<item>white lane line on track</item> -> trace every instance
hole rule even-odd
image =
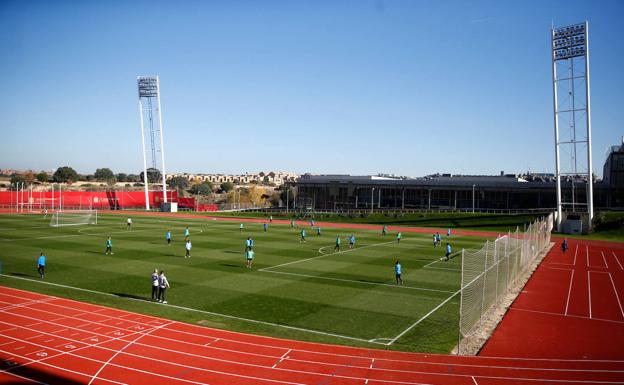
[[[284,353],[279,359],[272,367],[273,369],[276,368],[277,365],[283,361],[283,360],[288,359],[288,354],[293,350],[291,349],[290,349]]]
[[[619,295],[616,289],[611,273],[609,272],[608,274],[611,281],[612,285],[621,313],[624,319],[624,310],[622,306],[622,304],[620,300]]]
[[[588,289],[589,307],[589,317],[591,320],[592,316],[592,312],[591,293],[591,289],[590,276],[590,272],[588,269],[587,273],[588,283]],[[589,268],[589,265],[588,266]]]
[[[615,253],[612,250],[612,253],[621,270],[624,270],[624,268],[617,257]]]
[[[129,347],[140,339],[148,335],[157,330],[167,326],[173,323],[172,322],[165,324],[161,325],[150,330],[145,333],[140,333],[138,337],[127,343],[124,347],[120,349],[107,360],[98,370],[93,376],[87,385],[91,385],[93,382],[99,375],[102,371],[112,360]]]
[[[512,307],[508,310],[513,310],[543,314],[564,317],[569,317],[590,320],[590,319],[589,317],[570,314],[566,315],[562,313],[551,312],[536,310],[527,309],[521,308]],[[591,320],[596,321],[607,322],[619,324],[624,324],[624,321],[619,321],[599,318],[593,317]]]
[[[252,377],[231,373],[221,372],[172,362],[148,357],[144,357],[138,354],[125,352],[124,354],[131,356],[150,360],[162,363],[167,363],[189,369],[193,369],[239,377],[258,379],[258,377]],[[372,370],[402,373],[425,374],[443,376],[450,376],[469,377],[469,374],[454,374],[442,372],[406,371],[402,370],[380,369],[374,369]],[[231,361],[217,358],[210,356],[205,357],[185,352],[181,352],[155,346],[150,347],[191,356],[195,356],[203,358],[226,362],[241,364],[241,362]],[[555,371],[569,371],[574,372],[579,371],[588,372],[584,370],[564,369],[553,369],[517,367],[506,367],[503,369],[532,370]],[[324,376],[335,376],[325,373],[321,373],[287,369],[276,368],[275,370],[297,373],[310,374]],[[128,367],[116,364],[110,364],[117,367],[168,378],[168,376]],[[539,381],[547,380],[553,382],[597,383],[592,381],[583,381],[555,380],[539,378],[533,378],[530,380]],[[502,379],[526,379],[518,377],[480,376],[485,378]],[[388,380],[387,383],[405,384],[421,384],[412,382]],[[363,380],[364,378],[342,375],[336,375],[335,377],[350,379]],[[102,361],[81,356],[71,353],[66,354],[101,363]],[[248,366],[263,368],[268,368],[268,366],[254,364],[242,363]],[[488,367],[492,368],[494,366],[468,365],[462,365],[460,364],[456,366],[483,367]],[[293,383],[266,378],[267,381],[293,384]],[[436,363],[428,362],[428,364],[449,366],[449,363]],[[334,364],[324,363],[333,366],[346,367],[342,364]],[[100,347],[102,349],[116,352],[115,349]],[[85,346],[84,348],[99,345],[99,344]],[[187,382],[196,383],[189,380],[182,380]],[[296,361],[306,362],[301,359]],[[313,362],[319,364],[324,364],[318,362]],[[604,371],[595,371],[598,372],[606,372]],[[109,342],[110,340],[104,341]]]
[[[568,311],[570,298],[572,285],[573,283],[573,279],[575,270],[573,269],[571,269],[571,274],[569,287],[566,304],[565,313],[563,314],[567,315]]]
[[[598,360],[576,359],[558,359],[514,357],[483,357],[488,359],[505,360],[515,360],[544,362],[595,362],[616,363],[624,362],[624,360]],[[310,351],[303,349],[294,349],[299,352],[350,358],[362,358],[359,356],[355,356],[343,354],[318,351]],[[282,347],[268,344],[262,344],[224,338],[220,338],[226,341],[246,345],[282,349],[286,349]],[[447,363],[426,362],[417,360],[409,360],[391,359],[379,358],[383,361],[420,364],[447,365]],[[512,369],[527,369],[527,367],[518,367],[487,365],[459,364],[453,364],[453,365],[465,367],[482,367]],[[137,314],[114,308],[102,308],[102,310],[108,310],[123,314],[114,316],[104,315],[109,318],[115,319],[131,315],[136,316]],[[216,338],[211,336],[170,328],[168,330],[182,334],[186,334],[190,336]],[[528,367],[528,369],[534,370],[557,371],[587,371],[584,369],[557,369]],[[266,357],[277,357],[243,351],[238,351],[229,349],[217,348],[216,349],[251,355]],[[63,298],[48,296],[48,297],[67,302],[75,303],[78,305],[84,305],[85,303]],[[143,325],[154,323],[163,324],[158,318],[144,323],[137,321],[129,321]],[[201,326],[189,324],[183,324],[202,331],[211,330]],[[78,310],[74,307],[50,303],[50,305],[56,306],[65,309]],[[230,331],[226,333],[244,336],[248,336],[248,334]],[[0,292],[1,295],[17,298],[21,297]],[[612,370],[590,370],[588,371],[607,372],[612,372]],[[43,310],[37,310],[42,313],[57,314],[52,312]],[[151,336],[167,340],[172,339],[160,336]],[[192,345],[203,346],[190,342],[184,342]],[[24,292],[23,290],[15,289],[11,288],[10,290]],[[562,315],[557,313],[553,313],[541,312],[547,314]],[[319,362],[313,361],[299,360],[302,362]],[[335,365],[337,364],[325,363],[328,365]],[[151,316],[142,316],[146,319]],[[99,322],[92,321],[95,325]],[[48,319],[46,323],[52,323]],[[33,319],[32,317],[25,317],[21,317]],[[72,318],[70,317],[61,317],[64,318]],[[578,317],[583,318],[587,319],[587,317]]]

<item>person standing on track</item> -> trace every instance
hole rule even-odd
[[[114,254],[112,250],[112,240],[110,235],[109,235],[106,241],[106,248],[105,255],[108,255],[110,252],[110,255],[112,255]]]
[[[37,270],[40,277],[42,280],[44,277],[44,273],[46,261],[46,258],[42,251],[38,259],[38,263]]]
[[[397,260],[395,264],[395,276],[397,285],[403,285],[403,282],[401,276],[401,265],[398,260]]]
[[[170,286],[164,271],[161,271],[159,276],[159,280],[158,281],[159,285],[158,302],[165,304],[167,303],[167,302],[165,298],[166,290],[171,287]]]
[[[170,245],[171,241],[171,231],[169,230],[168,229],[165,236],[167,244]]]
[[[565,253],[567,251],[568,247],[568,243],[567,238],[564,238],[564,239],[561,246],[562,252]]]
[[[151,298],[152,300],[156,300],[158,299],[159,291],[159,276],[158,271],[159,270],[155,269],[151,276],[152,282],[152,287]]]

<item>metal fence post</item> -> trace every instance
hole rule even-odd
[[[464,279],[464,271],[465,253],[465,249],[462,249],[462,259],[461,272],[460,295],[459,320],[458,337],[457,355],[460,355],[461,338],[462,330],[461,332],[462,324],[463,299]]]

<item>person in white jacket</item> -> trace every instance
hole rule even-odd
[[[169,282],[168,281],[165,275],[164,271],[161,271],[159,277],[159,289],[158,302],[166,304],[167,302],[165,298],[165,294],[167,289],[170,288]]]

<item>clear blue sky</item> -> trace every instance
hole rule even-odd
[[[619,143],[624,127],[620,114],[624,103],[624,31],[624,1],[222,1],[0,1],[0,168],[52,169],[66,164],[85,174],[99,167],[109,167],[115,172],[138,173],[142,167],[136,76],[160,74],[167,172],[253,172],[263,170],[286,170],[298,172],[368,174],[381,172],[415,176],[436,172],[480,174],[533,171],[553,172],[554,164],[551,72],[549,51],[551,22],[561,26],[589,20],[590,28],[594,169],[601,176],[606,147]]]

